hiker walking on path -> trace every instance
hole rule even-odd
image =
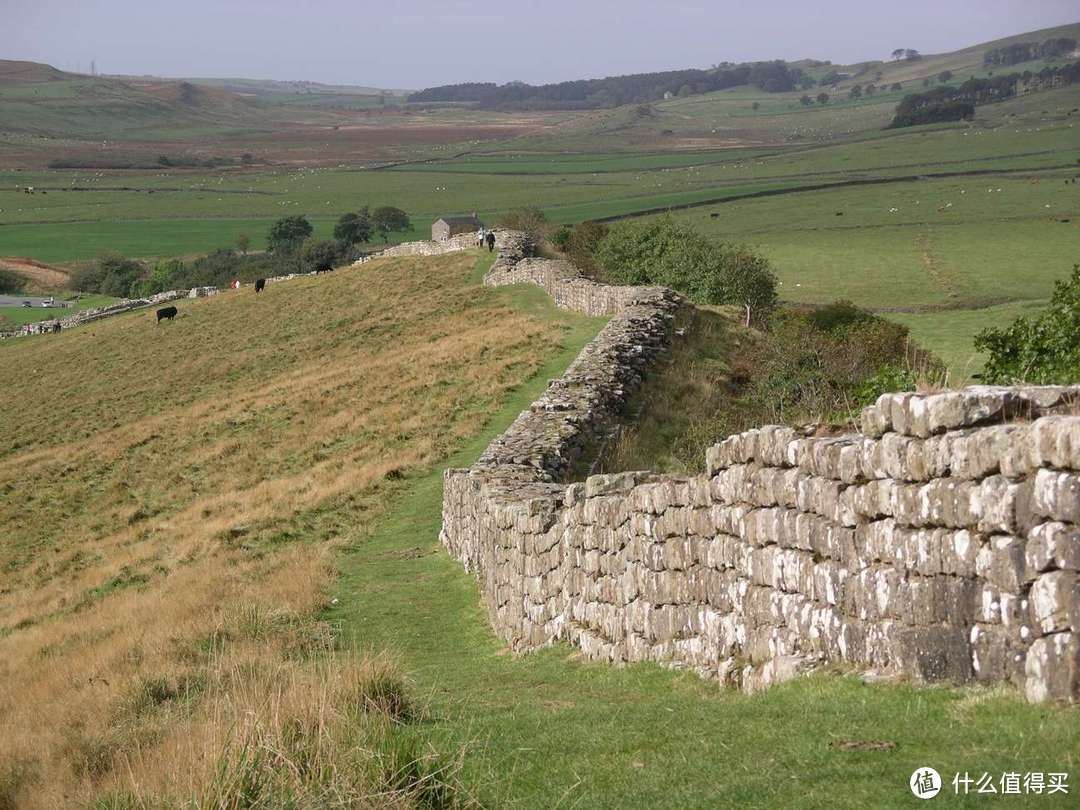
[[[488,246],[489,252],[493,251],[495,244],[496,239],[495,235],[493,231],[489,231],[486,235],[486,241]]]

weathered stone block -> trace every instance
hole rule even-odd
[[[1027,579],[1033,579],[1039,574],[1055,569],[1062,569],[1080,571],[1080,530],[1061,522],[1052,522],[1039,525],[1030,530],[1026,547],[1026,569]]]
[[[972,653],[968,635],[962,627],[937,626],[939,627],[911,628],[901,633],[901,643],[904,671],[915,681],[932,682],[945,680],[962,684],[972,678]]]
[[[1052,571],[1038,577],[1031,588],[1029,596],[1032,624],[1046,634],[1068,630],[1080,630],[1080,574],[1074,571]]]
[[[1057,633],[1036,640],[1028,651],[1025,664],[1025,695],[1030,702],[1038,703],[1052,700],[1066,702],[1080,701],[1080,635],[1073,633]]]
[[[1054,471],[1047,469],[1041,469],[1036,473],[1034,485],[1034,502],[1033,509],[1036,514],[1043,517],[1075,524],[1080,523],[1080,474]]]

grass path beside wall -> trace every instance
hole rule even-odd
[[[1013,691],[868,685],[856,678],[822,673],[752,697],[649,664],[622,668],[581,660],[570,646],[558,645],[524,657],[511,654],[490,633],[473,577],[447,555],[439,543],[442,479],[441,468],[407,482],[402,499],[373,533],[351,547],[341,561],[340,601],[330,617],[359,650],[391,650],[413,683],[413,693],[428,700],[430,714],[420,733],[450,753],[464,749],[463,780],[487,806],[521,808],[681,808],[746,806],[847,808],[919,806],[907,783],[916,767],[932,766],[942,773],[950,806],[984,806],[985,795],[954,796],[950,782],[954,772],[991,773],[996,781],[1007,771],[1069,772],[1075,784],[1068,795],[1026,797],[1039,807],[1066,806],[1080,788],[1080,723],[1074,710],[1029,706]],[[540,392],[549,378],[558,376],[599,328],[600,322],[558,312],[538,288],[506,288],[509,301],[569,325],[562,351],[529,383],[517,389],[482,433],[455,454],[447,466],[467,466]],[[886,741],[885,750],[860,750],[865,741]]]

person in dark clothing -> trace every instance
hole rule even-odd
[[[493,251],[495,244],[496,238],[494,232],[489,231],[486,236],[486,241],[488,246],[489,252]]]

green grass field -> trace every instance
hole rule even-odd
[[[961,384],[980,368],[970,340],[978,329],[1007,322],[1020,309],[1030,313],[1032,305],[1049,297],[1054,281],[1065,277],[1080,258],[1080,183],[1072,183],[1073,171],[921,181],[820,191],[744,201],[678,214],[719,239],[753,244],[771,259],[780,281],[784,300],[818,304],[843,298],[885,313],[910,326],[916,339],[946,359],[954,383]]]
[[[945,66],[957,72],[956,81],[979,73],[980,48],[910,63],[885,64],[844,83],[826,105],[801,106],[798,93],[770,94],[744,88],[624,108],[550,116],[557,124],[535,134],[493,142],[416,148],[417,160],[379,169],[347,162],[338,166],[156,171],[0,170],[0,255],[21,255],[59,264],[88,260],[107,249],[142,258],[190,255],[232,245],[243,232],[261,249],[271,222],[283,215],[306,214],[320,237],[328,237],[337,215],[364,206],[394,204],[409,211],[415,228],[393,240],[423,238],[435,217],[476,211],[489,223],[514,206],[535,205],[557,224],[670,209],[717,238],[753,244],[771,258],[787,301],[821,303],[844,298],[877,310],[912,316],[929,348],[948,354],[958,381],[972,354],[959,325],[977,323],[984,308],[1042,300],[1080,257],[1080,182],[1080,85],[1035,93],[979,108],[974,122],[895,130],[883,130],[899,97]],[[90,108],[118,90],[108,83],[86,87],[71,79],[18,88],[4,101],[52,109],[34,88],[65,102]],[[423,114],[432,120],[474,123],[506,119],[480,110],[442,110]],[[876,80],[880,86],[901,80],[905,87],[858,100],[846,99],[845,86]],[[1037,35],[1071,35],[1073,26]],[[40,190],[31,197],[17,189],[27,184]],[[53,145],[62,156],[65,140]]]

